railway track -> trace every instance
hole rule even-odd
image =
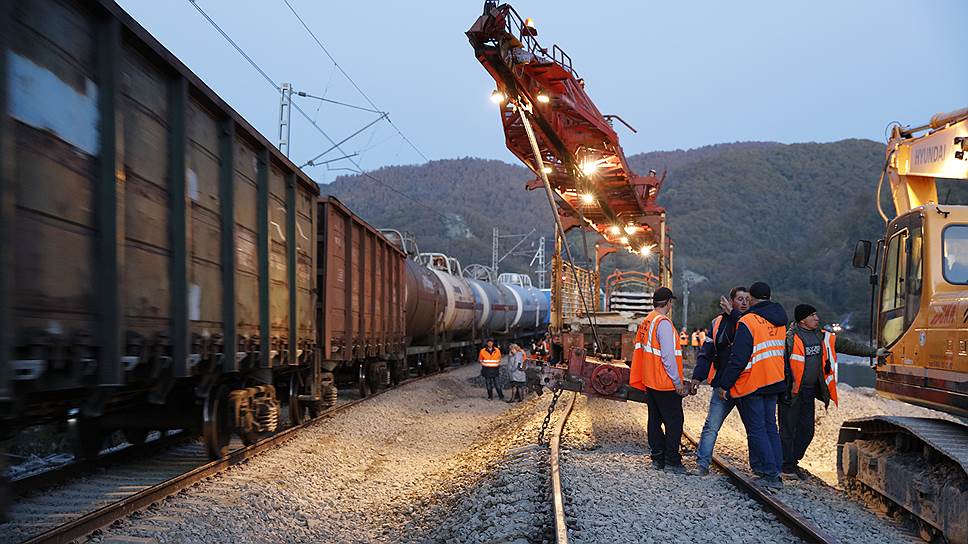
[[[197,441],[178,445],[179,439],[186,442],[188,437],[175,435],[103,455],[93,460],[70,464],[12,482],[15,495],[22,495],[42,487],[51,488],[68,480],[83,478],[65,487],[66,493],[44,492],[26,508],[14,507],[11,512],[12,520],[1,526],[0,542],[53,543],[66,543],[85,536],[116,521],[227,469],[279,446],[291,439],[301,430],[393,389],[387,387],[368,396],[340,404],[301,425],[288,428],[249,446],[240,446],[218,460],[209,460],[204,445]],[[397,387],[441,374],[437,373],[403,380]],[[168,446],[162,455],[138,457],[157,452],[162,445]],[[104,497],[116,498],[105,503]]]
[[[714,455],[713,462],[729,479],[735,487],[762,505],[765,510],[793,532],[796,536],[804,541],[819,544],[835,544],[841,541],[828,534],[791,507],[780,500],[768,491],[757,486],[751,479],[720,456]],[[552,510],[554,515],[554,527],[555,543],[564,544],[569,543],[569,528],[565,508],[565,491],[561,479],[561,439],[578,396],[575,392],[570,398],[564,411],[557,422],[549,439],[550,453]],[[689,434],[684,432],[684,439],[696,447],[697,441]],[[692,478],[696,476],[682,476]]]

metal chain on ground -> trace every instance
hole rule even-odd
[[[556,404],[564,390],[559,387],[553,390],[553,396],[545,417],[542,423],[538,438],[538,444],[545,444],[545,434],[550,422],[552,414],[555,410]]]

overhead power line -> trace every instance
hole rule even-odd
[[[375,111],[380,109],[342,67],[328,50],[322,43],[291,4],[290,0],[283,0],[289,9],[323,52],[343,75],[369,104]],[[426,161],[430,160],[393,122],[387,115],[387,121],[406,142]]]
[[[367,172],[352,158],[355,154],[346,153],[336,141],[320,126],[297,104],[293,103],[291,107],[301,115],[322,135],[353,164],[356,169],[356,173],[378,184],[426,209],[447,222],[452,219],[416,198],[396,188]],[[197,0],[188,0],[195,8],[210,24],[276,91],[280,91],[280,87],[242,48],[198,5]]]

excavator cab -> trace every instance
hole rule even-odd
[[[892,353],[877,366],[877,389],[884,395],[915,404],[968,416],[968,394],[963,377],[968,371],[968,299],[964,291],[968,281],[968,206],[944,206],[928,203],[899,216],[888,224],[884,239],[877,241],[873,265],[869,264],[873,245],[868,241],[860,241],[855,249],[853,266],[871,269],[873,289],[872,328],[877,346],[889,349]]]

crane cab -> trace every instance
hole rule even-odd
[[[877,390],[888,397],[968,417],[968,263],[968,206],[940,206],[929,202],[898,217],[888,224],[885,237],[879,244],[874,266],[879,271],[875,299],[875,331],[877,345],[892,351],[885,363],[877,367]],[[866,266],[866,258],[859,256],[854,265]]]

